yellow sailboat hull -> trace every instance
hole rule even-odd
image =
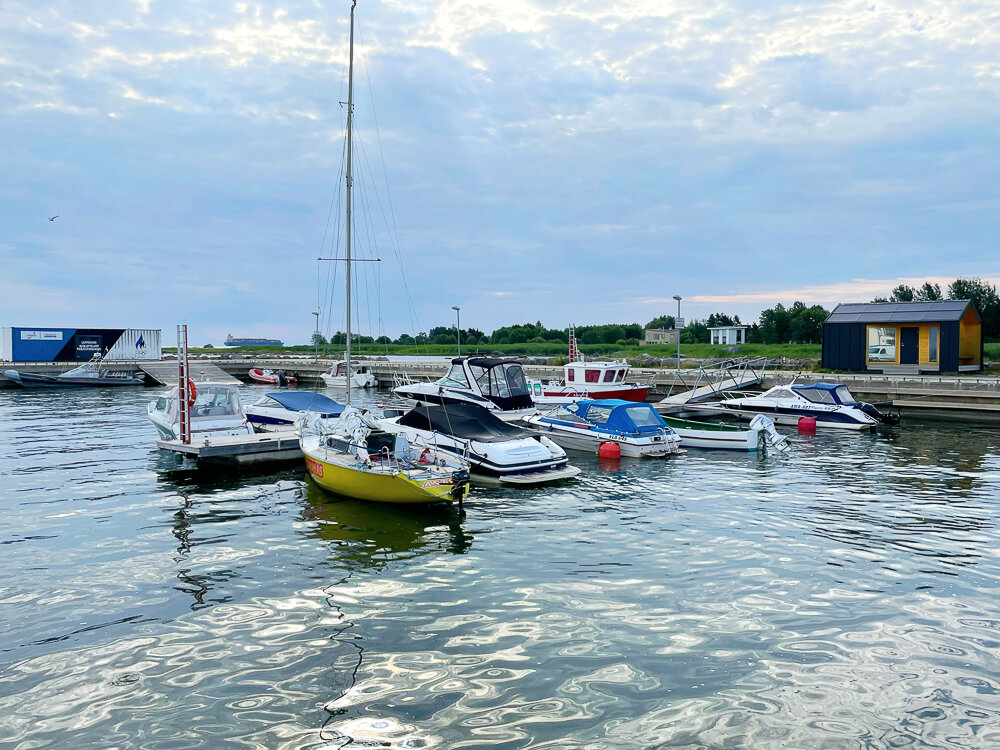
[[[321,449],[315,453],[305,453],[307,469],[315,482],[325,490],[343,496],[375,502],[405,504],[422,504],[438,502],[456,502],[466,497],[470,488],[467,483],[459,487],[459,492],[452,493],[456,486],[449,475],[435,472],[417,473],[411,476],[401,471],[385,473],[359,470],[330,460],[325,460]]]

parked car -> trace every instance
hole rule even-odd
[[[868,351],[868,360],[874,362],[895,362],[895,346],[879,346],[869,346]]]

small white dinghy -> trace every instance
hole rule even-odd
[[[189,388],[191,431],[193,437],[251,434],[254,432],[244,412],[236,385],[206,382],[190,382]],[[175,387],[147,405],[147,415],[163,440],[177,440],[180,436],[180,406],[178,396],[179,388]]]

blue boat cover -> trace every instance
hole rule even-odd
[[[285,391],[265,394],[287,409],[294,411],[311,411],[337,415],[343,411],[344,406],[324,395],[318,393],[305,391]]]
[[[628,434],[647,433],[670,429],[651,404],[615,399],[596,399],[579,401],[566,407],[570,411],[576,414],[582,419],[598,427],[600,431]]]

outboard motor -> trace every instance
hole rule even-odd
[[[866,402],[857,402],[856,407],[869,416],[881,423],[893,426],[899,425],[900,421],[899,415],[885,412],[881,412],[878,408],[871,404]]]
[[[279,386],[287,386],[288,382],[284,370],[277,370],[276,374]]]
[[[786,437],[776,431],[773,421],[764,415],[758,414],[751,421],[749,425],[750,429],[757,429],[761,431],[766,441],[773,447],[780,452],[785,453],[790,447]]]

